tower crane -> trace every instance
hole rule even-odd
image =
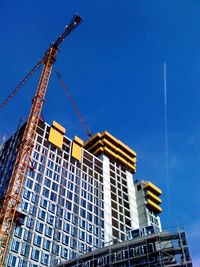
[[[33,148],[36,131],[42,109],[47,88],[50,77],[51,71],[59,50],[59,46],[64,40],[78,25],[82,20],[79,15],[75,15],[70,23],[65,30],[49,48],[45,54],[42,60],[43,64],[44,64],[43,68],[38,85],[32,104],[30,112],[19,148],[15,163],[8,186],[7,191],[1,203],[0,210],[0,267],[3,267],[4,262],[9,241],[11,231],[13,223],[15,219],[17,208],[21,198],[21,192],[25,175],[26,175],[28,169],[30,156]],[[38,66],[36,64],[36,69]]]

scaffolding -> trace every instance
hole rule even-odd
[[[181,231],[171,232],[164,231],[152,234],[126,241],[120,242],[116,244],[99,249],[95,250],[92,252],[79,257],[78,261],[74,259],[57,266],[60,267],[104,267],[102,266],[111,267],[157,267],[161,266],[172,267],[192,267],[192,263],[186,238],[185,232]]]

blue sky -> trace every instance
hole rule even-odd
[[[1,88],[0,101],[2,102],[43,55],[50,43],[54,41],[62,32],[74,13],[78,13],[84,17],[84,21],[65,41],[62,45],[55,64],[63,77],[90,129],[93,133],[106,130],[131,147],[137,152],[137,172],[134,178],[150,180],[163,189],[163,213],[162,218],[163,228],[173,228],[179,225],[183,226],[187,232],[194,261],[196,266],[200,266],[200,254],[199,250],[200,236],[200,208],[199,185],[200,137],[200,38],[199,30],[200,20],[200,2],[193,0],[130,0],[56,1],[21,1],[1,0],[0,33],[1,37],[0,48],[0,80]],[[77,135],[86,141],[85,134],[68,99],[60,87],[54,73],[52,73],[43,113],[46,121],[50,123],[55,119],[67,128],[68,136],[72,137]],[[27,117],[32,99],[39,77],[38,72],[23,88],[18,94],[0,114],[0,141],[4,134],[8,136],[16,129],[20,116]],[[168,117],[169,166],[169,181],[166,177],[164,120],[163,62],[167,63]]]

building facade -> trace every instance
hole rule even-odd
[[[40,121],[38,126],[28,172],[24,182],[22,193],[22,200],[18,208],[5,261],[5,266],[26,266],[30,267],[43,266],[53,266],[103,247],[112,240],[125,240],[132,229],[153,225],[161,230],[159,214],[161,201],[159,197],[162,191],[150,182],[134,182],[133,175],[136,171],[136,153],[127,146],[107,132],[97,134],[84,143],[78,136],[71,140],[65,135],[66,129],[54,121],[51,126]],[[0,153],[0,199],[4,197],[15,160],[17,151],[24,129],[22,125],[17,131],[3,146]]]

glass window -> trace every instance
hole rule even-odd
[[[78,216],[73,214],[73,221],[72,219],[73,224],[79,225],[78,224]]]
[[[48,250],[46,251],[50,251],[51,243],[51,241],[47,239],[44,239],[43,244],[43,249]]]
[[[39,247],[41,246],[41,242],[42,240],[41,236],[37,235],[35,235],[34,238],[34,243],[33,241],[34,245],[35,245]]]
[[[61,186],[62,184],[65,188],[66,184],[66,179],[63,177],[61,177]]]
[[[53,246],[53,253],[57,255],[59,254],[60,247],[59,246],[59,245],[54,243]]]
[[[90,232],[92,232],[93,226],[92,228],[92,224],[88,222],[87,225],[87,230]]]
[[[26,230],[24,234],[24,240],[28,242],[32,241],[31,240],[32,234],[30,231]]]
[[[92,202],[93,201],[93,197],[89,192],[88,194],[88,200]]]
[[[87,212],[87,218],[91,223],[92,221],[92,214],[89,212]]]
[[[21,255],[28,257],[29,253],[29,245],[27,243],[23,243],[22,246],[21,251]]]
[[[26,260],[20,259],[19,265],[17,266],[22,267],[27,267],[28,265],[28,261]]]
[[[39,153],[35,151],[33,154],[33,158],[37,160],[38,160],[39,156]]]
[[[85,189],[87,188],[87,185],[85,181],[82,181],[82,188]]]
[[[22,204],[22,209],[23,211],[27,211],[28,210],[28,206],[29,206],[27,202],[23,201]]]
[[[87,243],[92,244],[92,235],[88,234],[87,237]]]
[[[85,200],[81,198],[81,206],[85,208],[86,208],[86,200]]]
[[[64,222],[63,229],[64,231],[69,233],[70,229],[70,225],[68,223]]]
[[[34,190],[35,193],[39,193],[40,191],[41,186],[37,183],[35,183]]]
[[[44,166],[41,164],[40,164],[38,169],[39,171],[39,172],[43,173],[44,169]]]
[[[44,185],[48,187],[49,188],[50,188],[51,182],[51,180],[46,177],[45,178]]]
[[[52,171],[50,169],[46,169],[46,176],[50,178],[52,177]]]
[[[55,158],[55,154],[54,154],[50,152],[49,157],[50,159],[54,160]]]
[[[57,197],[56,193],[52,192],[51,193],[50,197],[51,201],[52,201],[56,202],[57,198]]]
[[[78,235],[77,234],[77,227],[76,226],[72,226],[71,229],[71,234],[74,236]]]
[[[62,248],[61,253],[61,257],[66,258],[64,259],[69,259],[69,256],[68,249],[67,249],[63,247]]]
[[[60,241],[61,237],[61,232],[57,230],[55,230],[54,235],[54,240],[59,241]]]
[[[43,262],[43,264],[48,266],[49,260],[49,255],[44,253],[42,253],[41,262],[42,264]]]
[[[85,232],[81,230],[79,232],[79,237],[81,240],[85,240]]]
[[[39,261],[40,251],[36,249],[32,249],[31,258],[32,259],[35,261]]]
[[[54,182],[53,182],[52,186],[52,190],[56,192],[58,191],[58,184]]]
[[[77,245],[77,241],[73,238],[72,237],[70,244],[71,248],[76,249]]]
[[[74,204],[73,208],[73,212],[74,214],[78,214],[78,206]]]
[[[69,243],[69,236],[64,234],[62,239],[62,243],[66,245],[70,244]]]
[[[33,193],[32,196],[32,201],[31,199],[32,203],[34,203],[38,202],[39,196],[38,195]]]
[[[35,216],[36,215],[37,207],[34,205],[30,205],[30,207],[29,211],[32,216]]]
[[[84,243],[80,242],[79,243],[79,251],[83,253],[85,251],[85,247]]]
[[[94,216],[94,222],[97,226],[98,224],[98,217],[96,216]]]
[[[86,218],[86,211],[84,209],[80,208],[80,216],[84,218]]]
[[[50,202],[49,207],[49,211],[53,213],[55,213],[55,210],[56,208],[55,204]]]
[[[60,194],[61,196],[65,196],[66,191],[64,187],[60,187]]]
[[[56,218],[56,227],[59,229],[63,228],[62,227],[62,220],[58,218]]]
[[[72,192],[68,191],[67,194],[67,198],[70,200],[72,200]]]
[[[31,192],[28,190],[24,189],[23,196],[25,199],[29,200],[31,195]]]
[[[44,210],[40,210],[38,216],[40,219],[44,221],[46,216],[46,212]]]
[[[17,257],[13,255],[10,255],[9,259],[8,264],[9,267],[13,267],[17,266]]]
[[[41,156],[40,158],[40,162],[44,164],[45,164],[46,160],[46,157],[45,156]]]
[[[85,229],[86,224],[85,219],[84,221],[81,217],[80,219],[80,227],[84,229]]]
[[[38,221],[37,220],[36,227],[36,231],[42,233],[43,233],[44,228],[44,224]]]
[[[72,192],[73,190],[73,183],[69,182],[68,185],[68,190],[69,188]]]
[[[44,187],[43,190],[43,191],[42,195],[47,198],[49,197],[49,190],[48,189]]]
[[[26,225],[28,226],[26,227],[32,228],[33,226],[33,222],[34,224],[33,219],[32,217],[28,217],[27,220]]]
[[[33,181],[28,178],[26,180],[26,186],[30,189],[32,189],[33,183]]]
[[[57,211],[56,215],[57,213],[57,216],[62,217],[64,212],[63,213],[63,209],[60,207],[58,207]],[[63,203],[64,205],[64,202]],[[63,206],[63,205],[62,204],[62,206]]]
[[[53,169],[57,172],[60,172],[60,166],[56,164],[55,163],[55,168]]]
[[[54,223],[54,216],[50,214],[48,214],[47,219],[47,223],[51,224],[52,226]]]
[[[51,227],[47,226],[46,225],[45,231],[45,235],[51,237],[52,237],[53,231]]]
[[[86,198],[86,191],[85,190],[81,190],[81,196],[84,198]]]
[[[15,236],[17,236],[19,238],[23,237],[22,236],[23,231],[22,227],[17,227],[15,231]]]
[[[53,161],[49,160],[48,159],[48,163],[47,166],[52,169],[53,169],[54,164]]]
[[[16,240],[14,240],[13,239],[12,244],[11,250],[18,253],[20,244],[20,242]]]
[[[88,203],[88,210],[92,212],[93,208],[93,205],[90,203]]]
[[[47,207],[47,202],[48,204],[47,200],[42,198],[40,204],[40,206],[46,209]]]
[[[53,179],[54,181],[58,182],[59,180],[59,174],[55,173],[54,172]]]

